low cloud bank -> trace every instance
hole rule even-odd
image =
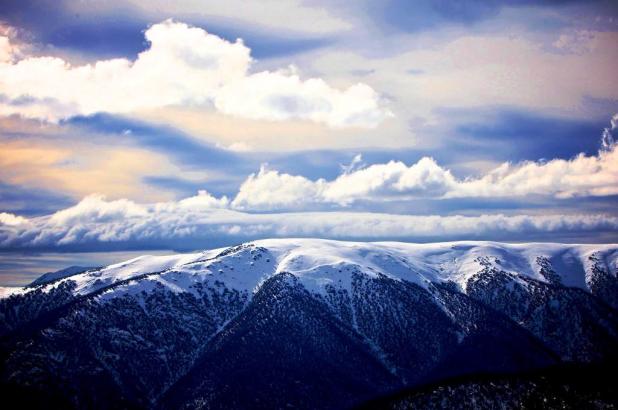
[[[584,233],[615,232],[618,228],[618,217],[603,215],[533,215],[425,216],[346,212],[308,212],[253,214],[222,208],[222,202],[203,191],[197,196],[177,202],[150,204],[139,204],[125,199],[109,201],[98,195],[89,196],[76,205],[50,215],[28,219],[6,214],[0,220],[0,249],[84,249],[169,248],[200,248],[267,237],[312,237],[373,240],[401,239],[410,240],[486,239],[495,238],[518,240],[546,235],[557,240],[562,235],[576,235]]]

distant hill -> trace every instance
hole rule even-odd
[[[93,267],[72,266],[53,272],[48,272],[42,275],[27,286],[32,287],[52,282],[57,280],[93,269],[96,269]]]

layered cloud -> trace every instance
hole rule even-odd
[[[9,138],[0,138],[0,183],[37,190],[45,189],[80,199],[94,191],[101,192],[116,198],[139,198],[143,201],[161,201],[173,198],[173,194],[143,183],[143,178],[181,175],[188,180],[204,181],[209,172],[205,171],[195,171],[179,168],[167,155],[140,147],[126,146],[118,149],[89,141],[68,141],[63,144],[54,143],[53,134],[45,134],[51,141],[42,138],[22,141]]]
[[[413,198],[436,198],[440,199],[497,197],[510,198],[534,195],[559,198],[618,195],[618,146],[610,140],[611,132],[603,144],[610,144],[593,156],[581,154],[569,160],[561,159],[539,162],[505,163],[481,176],[462,179],[456,178],[451,171],[440,166],[433,158],[425,157],[409,166],[399,160],[381,164],[376,164],[360,169],[345,172],[334,180],[320,179],[313,181],[301,176],[290,175],[262,167],[258,173],[250,175],[241,186],[238,193],[231,203],[233,207],[245,210],[256,210],[302,208],[321,203],[345,206],[359,200],[380,201]]]
[[[152,0],[147,3],[136,0],[121,1],[114,0],[98,3],[94,8],[92,3],[68,1],[65,5],[69,12],[90,15],[95,15],[102,12],[112,12],[119,7],[132,7],[138,13],[157,19],[161,16],[177,15],[198,16],[211,20],[240,22],[241,26],[249,26],[254,25],[267,27],[271,30],[278,30],[289,33],[301,33],[317,35],[338,32],[352,28],[351,24],[341,17],[334,15],[328,10],[327,5],[313,4],[300,0],[268,0],[257,2],[249,2],[241,0],[228,0],[224,2],[208,2],[192,0],[179,0],[172,2],[164,0]]]
[[[196,197],[177,202],[145,205],[126,200],[107,201],[102,196],[89,196],[75,206],[51,215],[27,219],[5,214],[0,217],[0,249],[77,249],[164,248],[200,248],[266,237],[315,236],[327,238],[386,239],[408,239],[425,240],[434,238],[449,239],[462,238],[499,238],[524,239],[541,235],[580,235],[593,232],[598,236],[601,232],[614,233],[618,227],[618,218],[604,215],[529,215],[429,216],[397,215],[377,213],[327,212],[252,214],[220,208],[222,204],[207,193],[203,192]]]
[[[271,71],[251,72],[252,59],[249,48],[239,39],[232,43],[199,28],[168,20],[151,26],[144,33],[150,46],[132,61],[124,58],[103,60],[90,64],[74,66],[61,58],[48,56],[19,58],[12,53],[7,37],[0,37],[0,115],[20,114],[26,117],[55,121],[76,115],[87,115],[99,112],[128,113],[171,106],[200,107],[236,117],[270,121],[305,120],[323,123],[332,127],[374,127],[393,114],[384,105],[379,94],[366,84],[356,83],[344,89],[335,88],[319,78],[301,79],[294,66]]]
[[[178,201],[142,203],[127,199],[107,200],[101,195],[89,195],[75,205],[48,215],[29,218],[5,212],[0,214],[0,249],[41,249],[94,250],[144,248],[191,248],[208,247],[265,237],[308,236],[348,239],[369,239],[440,240],[470,238],[519,240],[569,238],[616,239],[618,216],[599,213],[518,214],[434,215],[417,215],[335,211],[359,201],[377,202],[425,198],[456,201],[462,198],[509,198],[535,196],[550,198],[588,197],[618,195],[618,147],[614,140],[616,117],[604,132],[601,148],[595,156],[580,154],[570,159],[504,164],[480,176],[460,178],[427,156],[409,166],[399,160],[365,166],[360,155],[356,156],[349,166],[341,166],[342,173],[332,180],[320,179],[312,180],[303,176],[282,173],[264,166],[245,180],[233,197],[215,196],[206,191]],[[57,158],[42,152],[39,161],[63,162],[63,153],[59,150]],[[336,210],[315,212],[322,205]]]
[[[298,63],[310,67],[335,78],[354,74],[395,98],[394,108],[399,116],[436,118],[435,109],[442,107],[460,107],[477,108],[503,106],[524,108],[538,112],[584,118],[594,115],[606,115],[605,108],[618,98],[618,86],[615,80],[615,68],[618,63],[618,32],[615,27],[583,32],[566,28],[537,36],[510,27],[487,34],[470,32],[452,37],[436,35],[423,39],[431,46],[417,47],[423,41],[416,35],[397,38],[398,53],[369,55],[350,50],[317,50]],[[438,118],[445,122],[449,118]]]

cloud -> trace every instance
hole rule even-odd
[[[376,92],[369,86],[359,83],[342,90],[333,88],[320,78],[301,79],[294,68],[250,73],[252,62],[249,48],[239,39],[232,43],[199,28],[168,20],[152,26],[145,31],[145,37],[150,46],[133,61],[122,58],[97,61],[93,64],[74,66],[59,57],[30,57],[19,59],[15,62],[7,61],[6,51],[0,52],[0,87],[3,97],[0,101],[0,114],[19,114],[31,118],[41,118],[53,121],[77,115],[90,115],[98,112],[127,113],[170,106],[196,106],[214,109],[224,114],[245,118],[274,121],[307,120],[323,123],[333,127],[373,127],[392,115]],[[8,47],[0,42],[2,50]]]
[[[158,126],[126,118],[100,114],[88,117],[76,117],[58,124],[51,124],[35,120],[27,120],[17,116],[0,118],[0,211],[39,214],[63,208],[92,193],[101,193],[110,198],[125,198],[146,202],[164,201],[189,196],[205,186],[218,193],[234,192],[248,174],[258,168],[263,159],[240,155],[198,140],[170,127]]]
[[[340,167],[343,173],[346,174],[350,173],[364,166],[362,155],[363,154],[357,154],[348,165],[340,165]]]
[[[576,30],[572,32],[561,33],[557,40],[552,43],[554,47],[562,51],[570,53],[583,54],[592,50],[593,42],[595,39],[595,34],[589,30]]]
[[[587,104],[588,99],[615,101],[618,97],[618,89],[614,73],[618,60],[618,51],[615,45],[618,40],[618,31],[591,30],[574,45],[566,41],[573,36],[568,33],[560,40],[563,34],[555,29],[545,36],[512,28],[505,31],[501,28],[488,34],[469,32],[446,36],[406,36],[397,39],[397,49],[374,54],[360,53],[354,49],[337,50],[336,46],[307,55],[304,60],[298,61],[304,67],[310,67],[328,77],[349,76],[358,70],[368,70],[363,80],[393,98],[392,108],[398,118],[420,116],[435,120],[434,109],[442,107],[477,108],[502,106],[567,117],[587,118],[592,114],[601,115],[599,108]],[[411,75],[410,70],[417,74]]]
[[[298,75],[294,66],[285,70],[260,72],[223,86],[217,95],[214,102],[216,109],[222,113],[257,120],[270,120],[281,121],[291,119],[306,119],[336,127],[356,126],[370,128],[375,126],[393,114],[380,108],[380,96],[370,87],[361,83],[353,85],[343,92],[333,88],[321,79],[315,78],[302,81]]]
[[[231,204],[234,208],[256,210],[290,208],[301,208],[320,203],[327,203],[345,206],[359,199],[382,200],[398,196],[438,197],[447,193],[451,186],[457,183],[451,172],[442,168],[431,158],[425,157],[409,167],[400,161],[391,161],[385,164],[375,164],[362,169],[348,170],[332,181],[321,179],[313,181],[301,176],[295,176],[268,169],[264,165],[257,174],[251,174],[240,187],[238,193]]]
[[[39,215],[55,211],[74,204],[75,200],[56,190],[48,186],[43,188],[30,188],[18,185],[10,184],[0,181],[0,210],[12,213],[16,212],[23,215]],[[196,192],[194,188],[191,193]]]
[[[143,217],[147,215],[147,210],[134,202],[126,199],[122,199],[111,201],[106,201],[102,195],[90,195],[85,198],[76,205],[57,212],[50,216],[49,221],[50,225],[63,226],[77,225],[81,223],[102,223],[115,221],[121,219],[130,219],[136,217]]]
[[[559,198],[568,198],[580,196],[605,196],[618,194],[618,147],[614,146],[609,151],[600,151],[597,156],[587,156],[581,154],[570,160],[556,159],[545,163],[541,162],[527,162],[513,166],[507,162],[481,178],[463,181],[452,191],[447,193],[445,197],[455,198],[468,197],[513,197],[529,195],[547,195]]]
[[[200,190],[196,196],[190,197],[179,201],[177,205],[180,209],[187,210],[195,210],[200,209],[204,210],[222,208],[226,208],[229,203],[228,197],[224,196],[220,198],[215,197],[205,190]],[[173,211],[176,207],[176,204],[167,205],[161,204],[158,209],[166,208],[167,207]]]
[[[313,236],[326,238],[387,239],[417,239],[490,238],[495,237],[517,239],[545,235],[555,238],[559,235],[607,232],[615,232],[618,227],[618,218],[604,215],[533,215],[425,216],[343,212],[308,212],[261,214],[246,213],[223,208],[225,204],[216,200],[205,191],[196,196],[177,202],[150,204],[139,204],[125,199],[109,201],[100,196],[89,196],[76,205],[53,214],[24,220],[14,215],[0,213],[0,249],[60,249],[93,250],[139,248],[197,248],[267,237]]]
[[[26,218],[10,213],[2,212],[0,214],[0,225],[15,226],[23,224],[27,222]]]
[[[0,63],[10,62],[11,59],[13,54],[13,49],[10,42],[8,37],[4,36],[0,36]]]
[[[518,21],[511,17],[511,21],[515,20],[518,24],[525,24],[538,29],[539,21],[550,27],[561,22],[559,17],[565,18],[571,14],[576,14],[582,21],[586,21],[586,14],[590,13],[594,16],[603,15],[609,7],[602,1],[598,2],[593,1],[585,2],[569,0],[548,0],[544,1],[534,0],[502,0],[480,1],[469,0],[463,1],[416,0],[412,2],[404,0],[386,0],[378,3],[368,2],[369,17],[375,21],[379,26],[391,30],[395,29],[411,33],[417,33],[442,27],[446,27],[453,30],[460,26],[470,26],[478,25],[488,20],[500,20],[501,15],[515,16],[524,21]],[[589,5],[584,14],[580,8],[573,7],[576,13],[569,12],[567,6],[576,6],[578,2]],[[523,9],[523,13],[515,13],[517,8]]]
[[[193,172],[178,167],[164,154],[130,146],[124,146],[120,149],[92,143],[92,141],[74,140],[60,144],[50,136],[49,140],[33,139],[16,140],[8,138],[1,140],[0,161],[1,183],[24,187],[50,190],[79,199],[95,191],[102,192],[117,198],[127,197],[132,198],[140,198],[144,201],[159,201],[171,199],[173,195],[169,192],[144,184],[142,178],[149,177],[179,175],[203,182],[208,172]]]
[[[321,202],[321,187],[325,184],[325,180],[312,181],[304,177],[280,173],[274,170],[269,170],[266,166],[262,166],[260,170],[257,174],[252,174],[244,181],[232,203],[233,208],[245,209],[245,208],[257,210],[262,209],[293,208]]]
[[[134,12],[152,18],[159,19],[163,16],[177,15],[204,18],[208,21],[213,21],[230,23],[231,21],[244,26],[256,25],[266,27],[271,31],[281,31],[289,33],[325,34],[339,32],[352,28],[351,24],[344,19],[331,13],[325,5],[317,4],[313,5],[301,0],[269,0],[257,2],[248,2],[241,0],[228,0],[224,2],[207,2],[191,0],[179,0],[172,2],[164,0],[151,0],[147,4],[137,0],[121,1],[113,0],[97,4],[95,8],[91,3],[73,2],[66,2],[67,11],[71,13],[78,13],[92,16],[106,12],[113,12],[119,8],[123,9],[132,6]]]
[[[610,151],[615,148],[616,144],[616,139],[614,136],[614,134],[618,128],[618,113],[611,118],[610,127],[608,127],[603,130],[601,144],[601,149],[604,151]]]
[[[418,211],[418,205],[447,201],[451,210],[459,209],[465,198],[527,201],[531,197],[548,205],[565,206],[565,202],[555,202],[554,198],[607,197],[618,194],[618,150],[611,138],[612,127],[605,129],[602,149],[595,155],[580,154],[568,159],[513,162],[474,162],[468,167],[462,167],[468,153],[452,153],[439,161],[426,155],[413,163],[405,162],[406,157],[424,155],[419,152],[401,152],[363,153],[370,161],[358,154],[349,165],[341,166],[343,153],[307,152],[286,156],[235,153],[199,144],[183,134],[167,128],[160,129],[138,121],[99,115],[91,117],[78,117],[57,126],[29,121],[9,122],[3,132],[3,148],[0,152],[0,173],[4,184],[40,191],[44,189],[76,200],[92,193],[100,193],[112,198],[126,198],[143,202],[160,202],[184,197],[204,187],[218,195],[211,199],[218,207],[244,211],[332,210],[353,205],[355,210],[394,211]],[[275,160],[276,167],[264,165],[254,174],[249,173],[265,160]],[[66,197],[64,202],[53,207],[47,206],[35,213],[66,206]],[[2,210],[14,212],[20,208],[5,205]],[[108,147],[111,142],[120,145],[121,149]]]
[[[458,179],[449,170],[442,167],[432,158],[426,157],[409,166],[400,161],[391,161],[344,173],[330,182],[324,179],[312,181],[304,177],[291,175],[262,167],[258,173],[250,175],[240,187],[239,191],[231,204],[235,209],[250,210],[304,208],[321,203],[345,206],[359,200],[382,201],[392,199],[421,198],[436,198],[441,199],[499,197],[508,198],[535,195],[559,198],[618,195],[618,146],[614,144],[605,149],[601,149],[596,156],[579,155],[569,160],[557,159],[546,162],[536,162],[528,161],[516,164],[504,163],[482,176]]]

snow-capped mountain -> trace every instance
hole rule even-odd
[[[602,362],[613,358],[618,346],[618,245],[506,244],[487,242],[460,242],[429,244],[343,242],[312,239],[275,239],[257,241],[229,248],[172,256],[145,256],[105,267],[59,277],[53,281],[0,292],[0,332],[2,351],[2,387],[5,392],[28,392],[30,397],[74,407],[201,408],[342,408],[407,387],[461,375],[492,372],[521,372],[565,362]]]

